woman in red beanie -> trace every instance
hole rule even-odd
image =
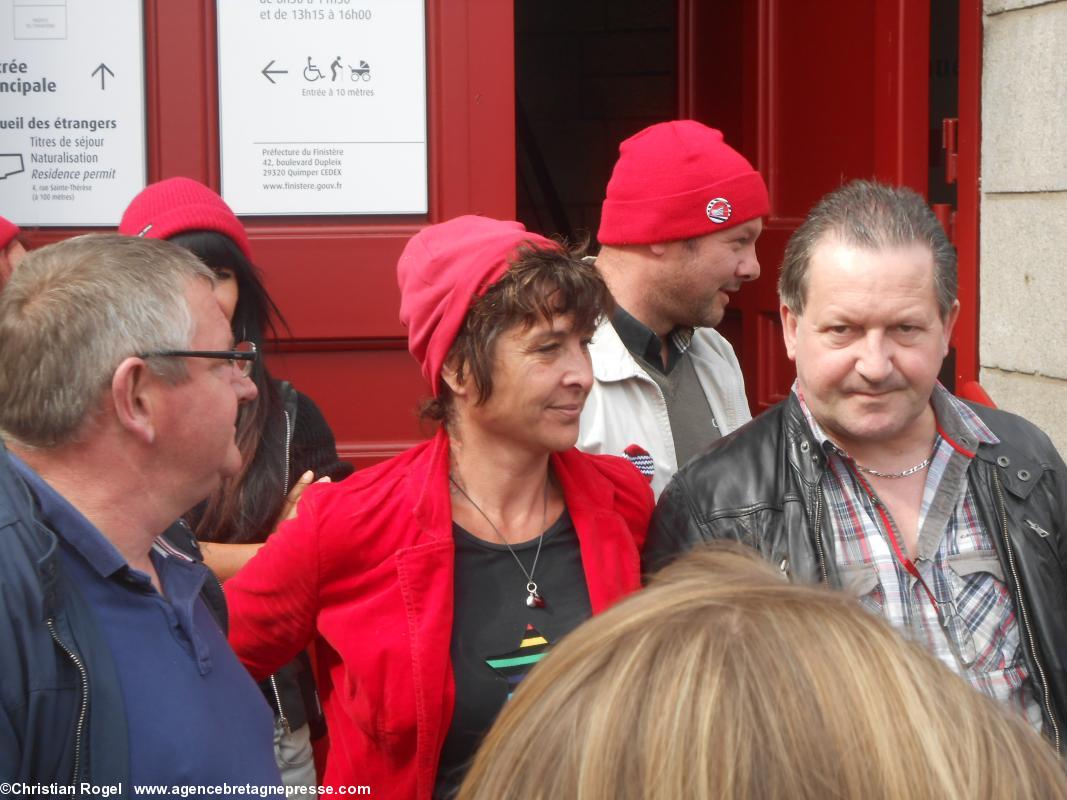
[[[181,541],[182,529],[168,531],[169,540],[186,550],[202,541],[205,561],[223,581],[233,575],[261,545],[280,520],[291,514],[292,506],[312,477],[340,480],[352,472],[352,466],[338,460],[333,434],[314,402],[287,383],[273,379],[262,359],[256,361],[252,376],[258,390],[257,401],[240,407],[237,424],[237,443],[244,459],[242,470],[202,504],[185,515],[196,541],[191,540],[185,527],[185,541]],[[250,242],[241,223],[218,194],[197,181],[178,176],[148,186],[130,203],[120,223],[119,233],[167,239],[191,251],[213,270],[218,280],[214,291],[231,325],[235,340],[252,342],[258,349],[280,315],[264,287],[252,259]],[[306,654],[302,654],[263,682],[262,688],[276,715],[275,754],[287,785],[314,785],[316,780],[310,741],[309,717],[315,723],[317,702]]]
[[[334,786],[369,785],[375,797],[417,798],[446,797],[457,787],[477,744],[517,684],[549,647],[587,618],[639,587],[638,555],[652,508],[652,493],[646,479],[626,460],[575,451],[580,412],[592,381],[588,339],[611,299],[596,270],[518,224],[468,216],[425,228],[408,243],[398,265],[402,320],[409,329],[409,345],[434,393],[424,413],[442,424],[435,438],[338,485],[314,485],[303,494],[296,519],[286,522],[242,572],[225,586],[231,612],[231,644],[254,675],[263,676],[314,641],[331,743],[324,783]]]

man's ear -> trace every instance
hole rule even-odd
[[[795,361],[796,341],[797,335],[798,317],[784,302],[780,307],[780,314],[782,325],[784,342],[787,355],[791,361]]]
[[[136,357],[129,357],[122,362],[114,372],[111,383],[111,396],[118,422],[121,426],[146,444],[154,443],[156,435],[155,415],[158,411],[160,379],[150,371],[144,360]]]
[[[949,344],[955,325],[958,320],[960,312],[960,303],[958,299],[953,302],[952,307],[943,319],[943,357],[948,355],[949,348]]]
[[[669,243],[652,243],[648,245],[649,250],[654,256],[661,257],[666,253],[669,245]]]

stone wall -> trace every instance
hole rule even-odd
[[[1026,417],[1047,431],[1063,454],[1067,454],[1067,56],[1067,0],[985,0],[982,96],[980,288],[980,355],[982,384],[1000,407]]]

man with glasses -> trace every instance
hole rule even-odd
[[[142,358],[190,357],[216,359],[227,361],[231,367],[241,373],[242,377],[250,377],[254,363],[257,361],[258,355],[255,343],[244,341],[235,344],[231,350],[215,351],[175,350],[166,350],[137,354]]]
[[[958,314],[956,253],[923,198],[911,191],[857,180],[824,197],[788,242],[779,281],[780,309],[787,352],[799,375],[788,398],[681,469],[660,499],[644,554],[648,570],[701,540],[734,539],[754,546],[790,579],[824,583],[854,593],[862,605],[932,651],[946,665],[984,693],[1015,709],[1062,750],[1067,720],[1067,468],[1046,435],[1018,416],[959,401],[937,379]]]
[[[242,467],[234,437],[238,405],[257,395],[248,373],[257,353],[245,343],[236,344],[213,292],[213,274],[185,250],[162,241],[93,234],[44,247],[27,256],[0,297],[0,432],[8,449],[0,451],[0,784],[89,784],[95,787],[165,786],[281,785],[272,749],[272,715],[257,687],[236,659],[200,594],[210,573],[157,538],[171,523]]]

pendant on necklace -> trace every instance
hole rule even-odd
[[[541,595],[537,592],[537,584],[532,581],[528,583],[526,588],[529,594],[525,601],[527,606],[530,608],[543,608],[545,605],[545,601]]]

